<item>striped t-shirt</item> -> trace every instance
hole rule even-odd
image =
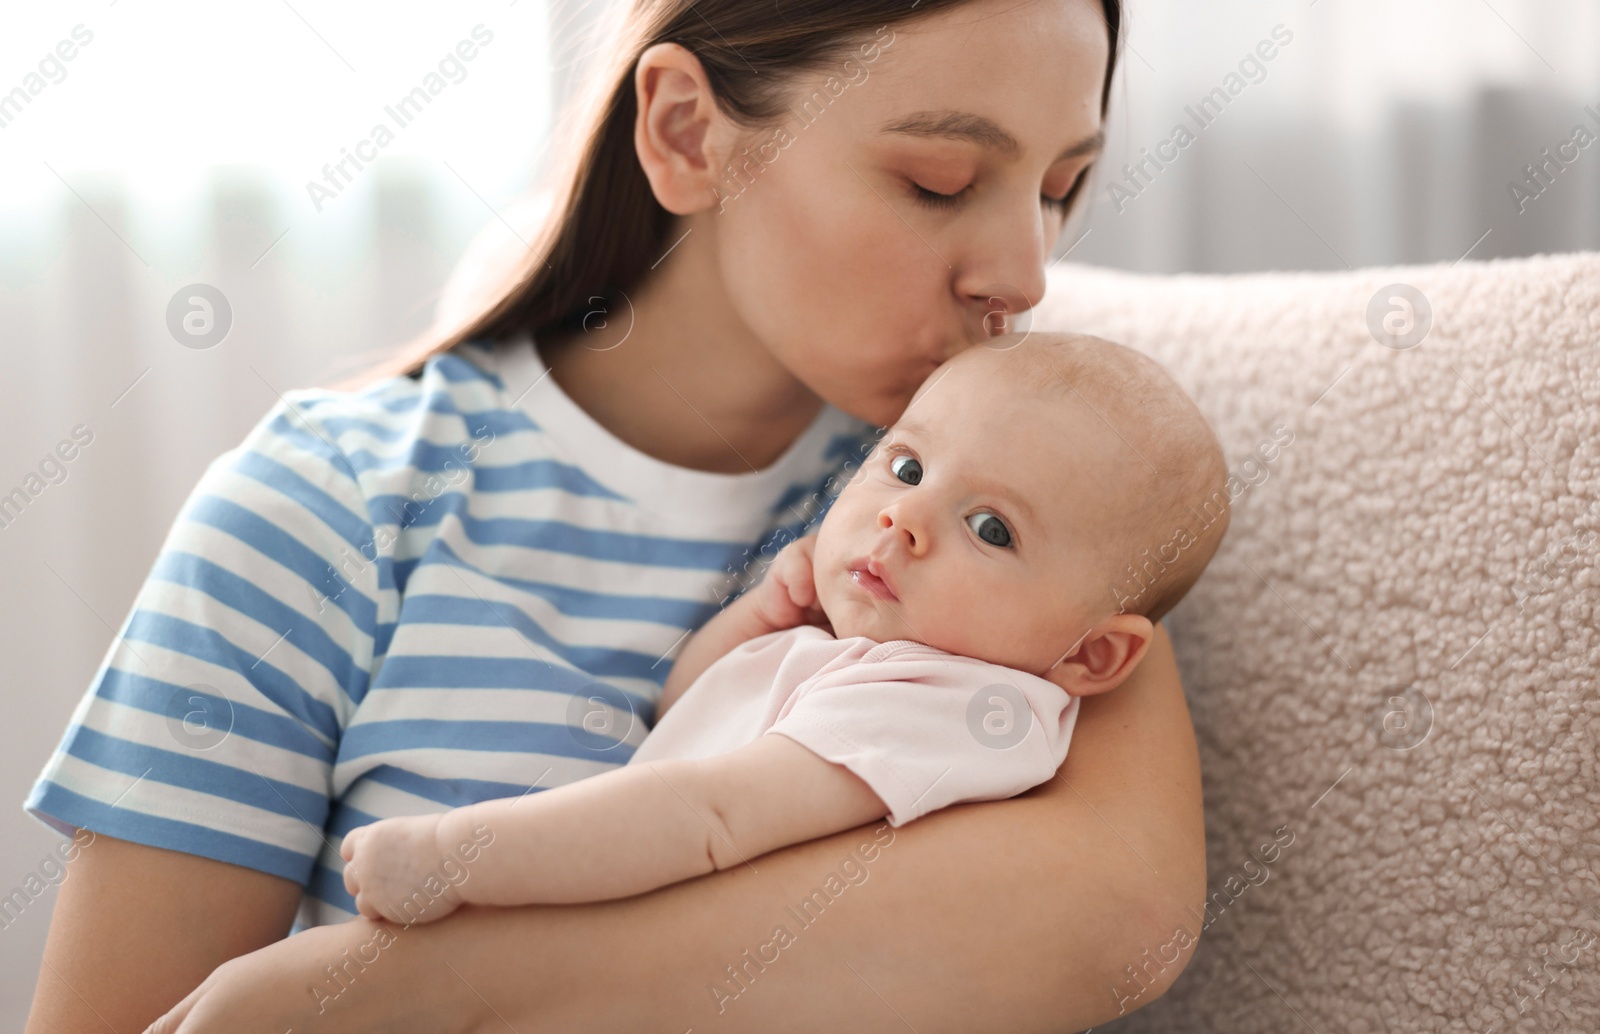
[[[31,813],[64,833],[75,827],[271,872],[307,886],[297,926],[318,925],[354,915],[337,849],[348,830],[383,817],[425,813],[565,784],[624,764],[645,736],[677,644],[753,580],[766,557],[818,518],[881,432],[829,405],[781,457],[763,470],[730,475],[662,463],[613,436],[562,392],[525,336],[496,346],[474,341],[429,361],[419,379],[395,377],[353,393],[309,388],[289,393],[237,447],[212,462],[184,506],[122,627],[25,804]]]

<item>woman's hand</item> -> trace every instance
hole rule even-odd
[[[428,931],[359,919],[345,923],[316,927],[224,963],[180,1003],[148,1029],[147,1034],[236,1034],[240,1031],[361,1034],[428,1034],[465,1029],[462,1020],[476,1015],[482,1003],[442,965],[432,962]]]
[[[384,819],[352,830],[341,843],[340,853],[345,862],[344,887],[354,898],[360,914],[368,919],[384,919],[403,925],[437,920],[453,912],[462,902],[454,883],[440,877],[447,868],[448,851],[441,846],[443,815],[434,814]]]
[[[778,631],[806,624],[817,625],[832,634],[832,627],[818,600],[814,574],[814,555],[817,536],[813,534],[791,541],[776,555],[762,580],[750,592],[754,609],[770,631]]]

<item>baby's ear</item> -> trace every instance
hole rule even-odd
[[[1097,622],[1074,649],[1043,676],[1073,696],[1090,696],[1110,691],[1122,683],[1139,663],[1153,638],[1154,627],[1147,617],[1134,614],[1116,614]]]

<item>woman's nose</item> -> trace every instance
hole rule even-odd
[[[1039,303],[1046,289],[1045,261],[1046,255],[1045,216],[1035,200],[1029,208],[1020,208],[1008,217],[1002,216],[984,224],[983,238],[975,243],[969,255],[970,260],[959,287],[981,321],[984,335],[995,336],[1010,331],[1015,317]]]

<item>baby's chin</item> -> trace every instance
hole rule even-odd
[[[824,603],[835,639],[845,639],[861,637],[880,643],[895,641],[912,641],[946,652],[1039,673],[1038,658],[1030,657],[1025,661],[1020,657],[992,655],[998,643],[990,641],[980,643],[952,629],[932,627],[926,620],[919,629],[917,619],[906,614],[903,602],[892,604],[871,601],[847,599]]]
[[[864,637],[880,643],[896,640],[921,641],[903,620],[887,609],[888,605],[864,600],[842,599],[823,603],[835,636],[840,639]]]

